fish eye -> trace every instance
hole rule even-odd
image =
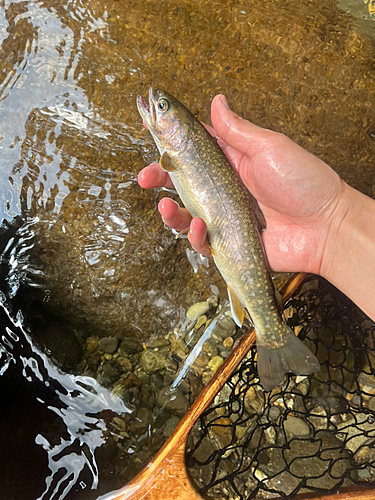
[[[162,99],[159,99],[157,105],[158,105],[158,109],[163,113],[169,110],[170,104],[168,100],[164,98],[160,98]]]

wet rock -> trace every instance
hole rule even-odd
[[[367,463],[373,463],[373,462],[375,458],[375,451],[372,446],[360,446],[356,451],[353,458],[355,463],[359,465],[361,465]]]
[[[230,355],[231,351],[227,350],[224,350],[220,351],[220,356],[224,359],[225,359]]]
[[[209,310],[211,306],[208,301],[203,301],[205,302],[199,302],[192,305],[188,310],[186,314],[186,317],[191,321],[195,321],[201,316],[205,314]]]
[[[151,420],[151,415],[149,409],[148,409],[144,407],[140,407],[138,411],[132,427],[134,428],[134,429],[138,434],[144,431],[145,431]]]
[[[373,445],[375,438],[375,420],[373,415],[361,414],[357,414],[354,418],[351,414],[337,426],[339,432],[335,436],[341,440],[345,440],[345,447],[354,454],[359,453],[359,461],[361,458],[361,453],[358,449]]]
[[[155,387],[160,389],[162,388],[164,384],[164,380],[162,375],[159,373],[155,373],[151,375],[151,382],[154,386]]]
[[[230,336],[228,337],[226,337],[223,341],[223,346],[225,349],[229,349],[233,346],[234,342],[234,339]]]
[[[217,307],[219,303],[219,299],[217,295],[213,295],[215,296],[212,296],[207,299],[207,303],[212,307],[215,308]]]
[[[122,371],[127,372],[132,370],[133,368],[133,366],[131,360],[127,357],[123,356],[119,356],[116,360],[117,364],[121,367]]]
[[[97,337],[88,337],[86,340],[86,353],[89,355],[93,353],[97,349],[99,342],[99,338]]]
[[[99,344],[99,350],[103,351],[105,353],[110,354],[114,354],[116,351],[118,347],[118,341],[117,337],[104,337],[100,339]]]
[[[290,415],[289,414],[287,418],[283,423],[286,433],[293,437],[296,436],[306,436],[310,434],[310,428],[308,424],[301,419]]]
[[[248,414],[261,413],[264,408],[264,392],[258,387],[251,386],[245,394],[244,399],[244,403],[245,409]]]
[[[185,356],[188,352],[188,348],[185,343],[183,338],[178,334],[176,332],[172,332],[170,336],[171,350],[171,351],[176,353],[182,358],[186,357]]]
[[[180,418],[177,418],[179,417],[173,415],[173,416],[170,417],[165,424],[163,432],[163,435],[167,438],[171,435],[179,423],[180,422]]]
[[[114,417],[111,423],[113,427],[120,431],[126,431],[127,426],[126,422],[122,419],[118,417]]]
[[[166,388],[161,389],[157,397],[158,405],[163,408],[172,412],[175,412],[179,414],[185,414],[189,407],[188,401],[179,388],[177,391],[170,391],[169,387],[164,387]]]
[[[196,331],[198,330],[205,325],[207,321],[207,316],[205,315],[203,315],[199,317],[195,325],[194,326],[194,330]]]
[[[214,357],[218,355],[219,353],[219,349],[209,341],[205,341],[202,347],[202,348],[210,357]]]
[[[194,452],[194,458],[199,462],[203,463],[207,461],[212,454],[213,453],[217,450],[217,446],[213,443],[211,437],[207,434],[203,439],[200,445]]]
[[[368,374],[363,372],[358,376],[358,381],[361,391],[368,395],[374,395],[375,393],[375,377],[370,374]]]
[[[207,371],[203,371],[201,375],[202,383],[206,386],[211,379],[213,375],[214,374],[210,371],[206,370]]]
[[[265,431],[264,435],[265,435],[266,442],[271,445],[274,445],[276,441],[276,432],[275,427],[271,426],[269,426]]]
[[[119,353],[123,355],[129,355],[139,353],[143,351],[143,345],[140,343],[128,338],[124,338],[121,343],[119,350]]]
[[[281,414],[281,410],[276,406],[272,406],[269,411],[269,419],[273,421],[276,421],[280,415]]]
[[[98,377],[98,382],[107,388],[117,380],[118,380],[120,373],[118,366],[114,365],[110,362],[106,362],[102,365],[101,372]]]
[[[224,338],[235,335],[236,330],[236,325],[234,321],[230,316],[226,315],[225,314],[221,320],[217,322],[213,329],[212,334],[220,338]]]
[[[142,383],[137,376],[133,373],[132,372],[129,376],[121,380],[124,387],[128,389],[132,387],[139,387],[143,384]]]
[[[222,417],[216,420],[210,427],[209,431],[212,438],[217,441],[220,449],[224,448],[229,445],[232,441],[233,433],[232,421],[228,418]]]
[[[305,376],[297,376],[295,379],[295,381],[297,388],[300,392],[301,394],[306,395],[308,392],[310,386],[308,378]]]
[[[250,427],[251,426],[241,425],[242,426],[237,425],[235,429],[236,438],[239,439],[240,439],[249,431]]]
[[[155,393],[152,387],[151,386],[147,384],[143,384],[141,387],[141,401],[144,406],[148,408],[153,408],[155,404]]]
[[[210,359],[208,355],[205,351],[202,350],[198,355],[194,361],[194,367],[205,368],[207,367],[210,360]]]
[[[321,406],[317,406],[311,410],[309,415],[307,418],[310,423],[311,423],[315,430],[324,430],[328,428],[328,422],[326,410]]]
[[[221,356],[214,356],[208,363],[208,367],[209,367],[211,371],[215,373],[222,364],[223,364],[224,360]]]
[[[146,373],[151,374],[158,372],[166,368],[169,363],[169,359],[167,355],[159,351],[153,351],[149,349],[145,349],[142,353],[141,358],[141,364],[143,369]]]
[[[98,368],[101,362],[101,354],[99,351],[95,351],[94,353],[90,355],[86,363],[86,367],[85,372],[91,371],[96,374]]]
[[[151,349],[159,348],[163,348],[170,347],[171,343],[171,341],[165,338],[161,337],[156,337],[158,338],[154,338],[149,341],[146,342],[147,349],[148,348],[153,348]]]

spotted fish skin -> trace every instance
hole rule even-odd
[[[202,218],[207,226],[207,235],[215,263],[228,287],[233,316],[237,324],[242,324],[244,308],[248,311],[256,332],[258,355],[258,371],[261,383],[265,390],[270,390],[282,382],[286,373],[291,372],[301,375],[306,375],[319,369],[319,363],[313,354],[294,334],[286,324],[279,310],[269,272],[260,232],[265,228],[264,219],[256,200],[247,189],[215,140],[185,106],[165,91],[150,88],[148,105],[139,95],[137,99],[138,109],[157,145],[161,156],[161,165],[168,173],[182,201],[192,216]]]

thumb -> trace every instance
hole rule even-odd
[[[220,138],[228,145],[240,152],[246,155],[254,154],[258,150],[263,149],[264,142],[267,140],[267,136],[270,131],[257,126],[239,116],[229,108],[227,101],[224,95],[219,94],[213,99],[211,107],[211,118],[213,126]]]

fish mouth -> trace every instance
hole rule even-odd
[[[152,87],[150,87],[149,92],[149,103],[147,103],[145,99],[140,95],[137,95],[136,101],[139,112],[147,127],[149,127],[156,123],[156,110],[154,97],[154,93]]]

